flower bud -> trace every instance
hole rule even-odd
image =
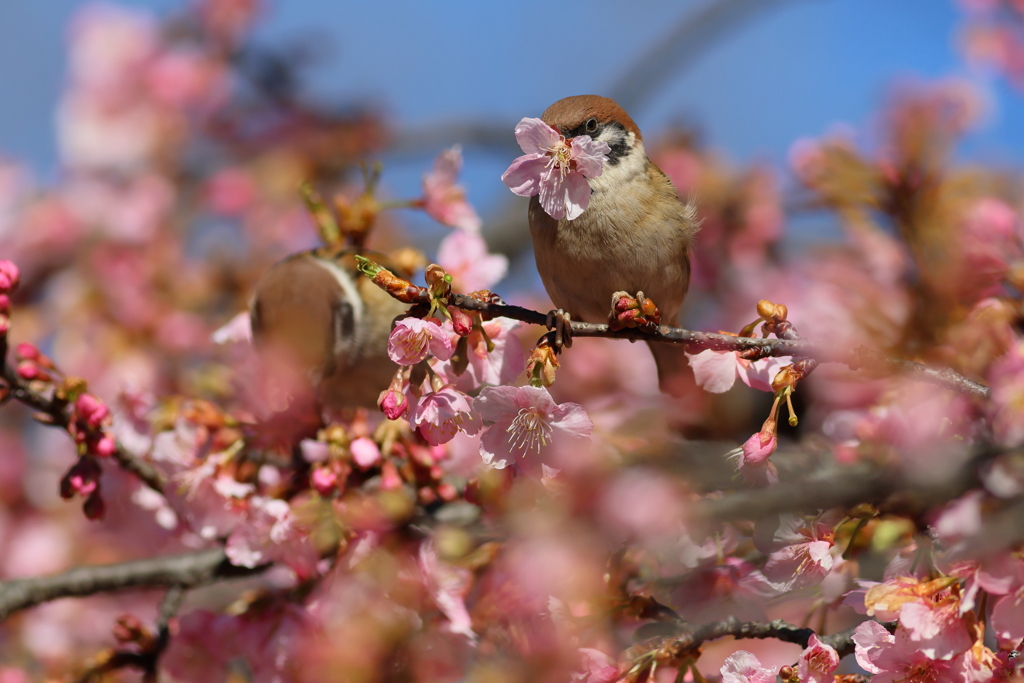
[[[105,503],[99,490],[96,490],[88,497],[83,505],[83,511],[86,517],[91,520],[100,520],[105,514],[106,508]]]
[[[465,310],[452,306],[446,306],[452,321],[454,331],[461,337],[469,336],[473,329],[473,318]]]
[[[94,443],[90,449],[93,454],[100,457],[111,457],[116,451],[116,441],[109,435],[104,435]]]
[[[441,298],[446,296],[451,293],[451,286],[452,278],[440,265],[434,264],[429,264],[425,270],[424,277],[433,298]]]
[[[390,388],[381,392],[378,401],[378,405],[381,410],[389,420],[396,420],[402,417],[407,413],[409,406],[409,401],[403,392]]]
[[[0,292],[6,293],[15,290],[20,282],[20,274],[19,270],[15,264],[8,260],[0,260]]]
[[[553,348],[545,340],[532,350],[530,357],[527,363],[527,373],[530,378],[530,384],[534,386],[551,386],[555,381],[556,371],[559,366],[559,362]]]
[[[336,473],[326,467],[315,468],[310,476],[311,485],[321,496],[328,497],[336,488],[338,480]]]
[[[40,355],[39,349],[32,344],[23,342],[17,345],[16,350],[16,356],[21,360],[27,360],[34,361],[38,359]]]

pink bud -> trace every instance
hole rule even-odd
[[[18,344],[16,348],[16,354],[19,359],[34,361],[39,357],[39,350],[34,345],[22,342]]]
[[[747,465],[755,465],[760,463],[767,459],[776,450],[777,444],[777,438],[773,434],[761,432],[757,432],[742,445],[743,455],[743,462]]]
[[[90,457],[81,457],[68,471],[60,481],[60,491],[61,497],[67,499],[77,495],[89,496],[98,489],[101,470],[98,464]]]
[[[18,268],[13,262],[6,260],[0,260],[0,291],[8,292],[16,289],[20,281],[20,273]]]
[[[9,314],[11,308],[10,301],[10,297],[6,294],[0,294],[0,313]]]
[[[460,336],[467,336],[472,332],[473,326],[473,319],[464,310],[448,305],[447,309],[450,313],[454,331]]]
[[[38,367],[33,361],[22,361],[18,363],[17,369],[17,373],[22,379],[29,380],[36,379],[41,374]]]
[[[105,503],[98,489],[88,497],[83,505],[83,511],[86,517],[91,520],[97,520],[102,518],[105,514],[106,508]]]
[[[90,394],[82,394],[76,402],[76,412],[79,418],[85,421],[87,425],[94,428],[98,428],[109,415],[109,410],[103,402],[98,398]]]
[[[337,475],[331,470],[325,467],[314,469],[310,477],[310,481],[313,488],[322,496],[328,496],[335,488],[337,484]]]
[[[382,411],[389,420],[396,420],[404,416],[408,412],[409,402],[404,393],[392,389],[388,389],[380,393],[378,401],[378,405]]]
[[[100,457],[110,457],[116,450],[116,442],[110,435],[104,435],[91,447],[91,452]]]

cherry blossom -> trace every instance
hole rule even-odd
[[[907,636],[906,630],[898,629],[894,637],[879,622],[867,621],[858,626],[853,637],[857,662],[870,673],[875,674],[872,680],[878,683],[899,683],[903,681],[947,681],[951,683],[964,680],[961,671],[963,656],[942,660],[928,658]]]
[[[461,148],[457,145],[440,153],[435,160],[432,170],[423,177],[423,187],[424,197],[422,201],[424,210],[433,218],[444,225],[457,228],[470,233],[476,233],[480,229],[481,222],[473,207],[467,202],[464,189],[456,181],[462,165]]]
[[[537,118],[523,118],[515,129],[516,138],[525,154],[517,158],[502,176],[502,181],[517,195],[529,197],[539,194],[541,206],[552,218],[574,220],[589,206],[591,191],[587,179],[599,177],[603,171],[603,165],[610,148],[607,143],[582,135],[567,140],[557,130]]]
[[[514,332],[522,326],[520,322],[507,318],[499,317],[482,324],[482,331],[473,330],[467,338],[468,356],[468,365],[461,375],[456,375],[450,360],[439,364],[434,368],[459,390],[466,392],[470,392],[484,385],[503,385],[512,384],[525,371],[526,355],[521,342]]]
[[[587,683],[613,683],[619,679],[619,672],[614,660],[602,651],[592,648],[579,648],[583,671],[572,674],[572,680]]]
[[[553,466],[561,453],[584,445],[590,438],[594,426],[581,405],[573,403],[556,404],[546,389],[529,386],[519,387],[484,387],[473,405],[482,419],[490,424],[482,432],[480,453],[485,463],[499,470],[509,466],[540,476],[541,465]]]
[[[832,524],[819,520],[809,523],[794,515],[782,515],[760,521],[755,529],[755,543],[760,551],[768,554],[768,559],[761,572],[775,591],[786,592],[820,584],[833,568],[831,549],[834,544],[834,532]]]
[[[966,623],[961,615],[960,607],[959,584],[955,579],[945,578],[924,582],[908,577],[900,577],[869,588],[865,598],[865,604],[869,614],[884,620],[898,619],[906,640],[925,656],[934,659],[947,659],[968,649],[971,645]]]
[[[505,276],[508,268],[508,258],[500,254],[492,254],[488,252],[487,245],[482,236],[477,233],[466,230],[455,230],[444,238],[438,248],[437,261],[452,278],[452,286],[455,291],[468,293],[480,290],[488,290]]]
[[[840,658],[833,647],[822,642],[817,635],[812,635],[805,650],[801,654],[798,665],[798,678],[801,683],[835,683],[833,673],[838,666]]]
[[[481,426],[480,420],[474,411],[474,400],[448,384],[433,392],[428,393],[421,397],[411,420],[418,430],[432,446],[447,443],[460,431],[471,435],[477,433]]]
[[[696,354],[687,354],[687,359],[693,370],[698,386],[711,393],[723,393],[731,389],[737,377],[749,387],[769,392],[773,391],[771,381],[780,369],[792,362],[791,357],[787,356],[774,357],[751,361],[741,358],[736,351],[716,351],[708,349]]]
[[[423,579],[435,603],[447,619],[446,629],[450,632],[463,635],[471,642],[477,642],[477,636],[472,627],[472,620],[464,602],[472,584],[472,573],[466,569],[454,566],[440,559],[433,544],[428,541],[420,546],[418,560]]]
[[[251,568],[272,561],[283,562],[293,569],[300,578],[307,578],[314,573],[317,559],[316,553],[307,535],[299,530],[288,502],[277,499],[270,499],[256,496],[249,499],[247,516],[243,522],[237,526],[228,538],[225,548],[225,553],[232,564]]]
[[[422,319],[409,317],[398,321],[391,333],[388,343],[388,354],[392,361],[401,365],[414,365],[425,359],[430,354],[441,360],[447,360],[451,355],[453,347],[449,336],[434,319]]]
[[[775,668],[770,669],[762,667],[758,658],[748,651],[740,650],[727,657],[720,670],[722,677],[722,683],[775,683],[777,672]]]

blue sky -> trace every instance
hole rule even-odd
[[[323,59],[309,72],[309,88],[318,96],[337,102],[370,100],[382,106],[398,127],[477,119],[511,124],[524,116],[535,116],[558,97],[587,92],[602,94],[643,49],[662,36],[686,14],[702,7],[704,0],[638,0],[629,3],[600,0],[560,3],[523,0],[514,3],[398,0],[352,3],[324,0],[271,0],[256,39],[269,45],[291,40],[316,47]],[[973,158],[1017,166],[1024,144],[1022,98],[998,80],[967,72],[954,46],[959,13],[951,0],[781,0],[715,43],[632,114],[649,139],[675,120],[697,125],[707,143],[738,162],[757,159],[782,162],[791,143],[799,137],[820,135],[838,122],[860,127],[869,122],[888,87],[899,77],[969,76],[990,91],[995,107],[985,127],[971,138],[963,153]],[[27,162],[41,177],[53,177],[56,159],[51,120],[63,77],[65,25],[83,1],[47,0],[43,2],[0,2],[0,152]],[[507,195],[497,176],[510,160],[468,149],[466,175],[470,197],[486,214]],[[430,158],[396,160],[385,174],[394,193],[411,194]],[[162,13],[181,4],[174,0],[121,0]]]

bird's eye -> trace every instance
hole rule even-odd
[[[585,125],[585,129],[587,133],[593,133],[597,131],[598,126],[598,122],[596,118],[591,118],[587,120]]]

